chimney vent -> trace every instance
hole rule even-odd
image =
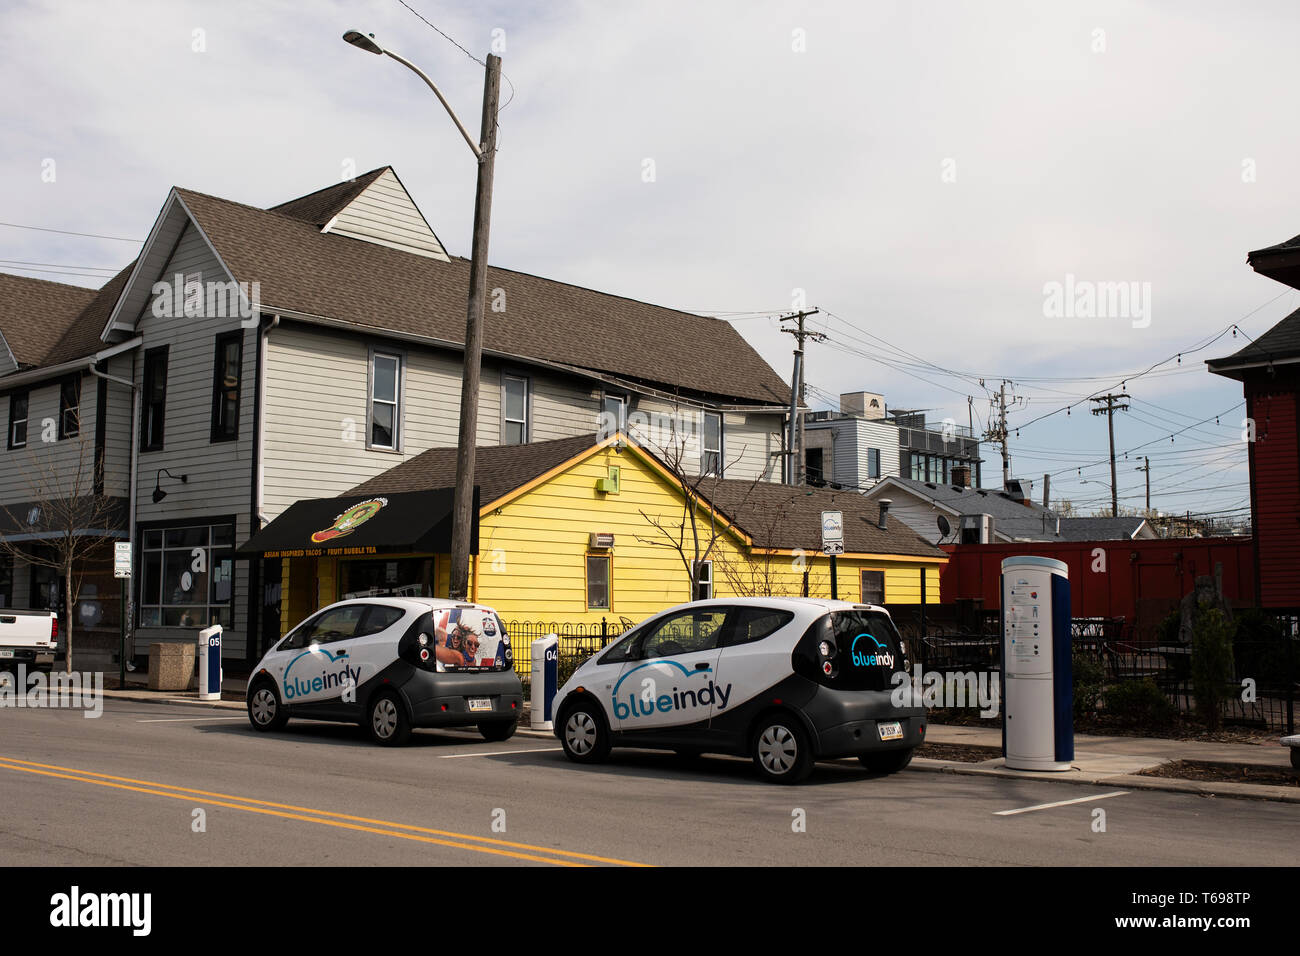
[[[879,499],[879,510],[878,527],[883,530],[888,530],[887,516],[892,503],[892,499]]]

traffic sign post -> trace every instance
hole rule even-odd
[[[125,681],[126,620],[127,612],[127,583],[131,576],[132,568],[132,545],[129,541],[125,542],[118,541],[114,546],[114,576],[120,580],[120,597],[119,620],[120,637],[119,646],[119,689],[123,689]]]
[[[831,598],[838,601],[837,564],[836,556],[844,553],[843,528],[843,516],[841,511],[823,511],[821,516],[822,528],[822,551],[830,556]]]

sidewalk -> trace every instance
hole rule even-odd
[[[1251,798],[1300,803],[1300,788],[1271,785],[1200,781],[1138,775],[1140,771],[1174,760],[1196,760],[1240,766],[1244,765],[1290,769],[1289,749],[1280,745],[1239,744],[1122,736],[1074,735],[1075,754],[1071,770],[1061,772],[1012,770],[1005,767],[1001,756],[977,763],[937,760],[916,756],[909,767],[923,771],[1018,778],[1039,778],[1071,783],[1135,789],[1144,789]],[[926,735],[929,742],[1001,747],[1001,729],[931,724]]]
[[[1039,778],[1060,782],[1131,789],[1144,789],[1300,803],[1300,788],[1227,782],[1209,782],[1137,775],[1141,771],[1173,760],[1196,760],[1240,766],[1290,768],[1288,748],[1281,746],[1206,742],[1126,736],[1095,736],[1076,734],[1072,770],[1063,772],[1025,771],[1006,769],[1000,756],[981,762],[964,762],[915,757],[908,768],[917,771],[1027,779]],[[247,680],[229,677],[222,682],[222,701],[198,701],[196,691],[148,691],[146,674],[127,674],[128,689],[104,691],[105,697],[143,702],[183,703],[243,712]],[[930,724],[926,737],[928,742],[1001,747],[1000,729]],[[529,705],[525,703],[517,736],[553,740],[553,733],[529,729]]]

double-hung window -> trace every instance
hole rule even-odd
[[[528,441],[529,427],[528,404],[528,379],[520,376],[504,375],[502,382],[502,444],[522,444]]]
[[[59,440],[79,436],[81,377],[79,373],[64,379],[60,384],[60,411],[58,429],[58,436]]]
[[[29,393],[23,392],[11,393],[10,398],[8,441],[8,449],[18,449],[26,446],[27,440]]]
[[[722,417],[720,413],[704,412],[702,418],[702,440],[701,473],[705,475],[711,475],[721,478],[723,474],[723,438]]]
[[[868,448],[868,478],[877,478],[881,477],[880,470],[880,450],[876,448]]]
[[[586,554],[586,601],[588,609],[611,609],[610,581],[612,560],[610,554]]]
[[[215,442],[237,440],[238,434],[242,369],[242,330],[217,336],[215,354],[211,432],[210,441]]]
[[[142,395],[141,450],[147,451],[163,449],[168,369],[168,346],[148,350],[145,355]]]
[[[620,396],[606,394],[602,401],[602,416],[600,424],[601,438],[611,437],[617,432],[626,432],[627,424],[627,399]]]
[[[400,354],[372,352],[370,383],[370,415],[369,448],[396,450],[400,448],[400,433],[401,411],[400,407],[402,362]]]

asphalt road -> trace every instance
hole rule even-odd
[[[1107,788],[908,771],[888,777],[868,776],[855,761],[820,764],[808,784],[791,788],[762,783],[747,760],[705,757],[689,768],[669,754],[617,750],[610,763],[590,768],[569,763],[555,741],[521,737],[491,745],[469,732],[417,731],[404,749],[378,748],[355,727],[299,721],[272,735],[254,733],[241,713],[195,705],[106,701],[102,717],[86,720],[79,711],[4,709],[0,714],[0,859],[6,865],[371,865],[628,865],[1296,865],[1300,833],[1300,806],[1139,790],[1106,798]],[[1083,798],[1082,802],[1006,815],[1000,812]],[[1105,832],[1095,832],[1095,809],[1105,810]]]

